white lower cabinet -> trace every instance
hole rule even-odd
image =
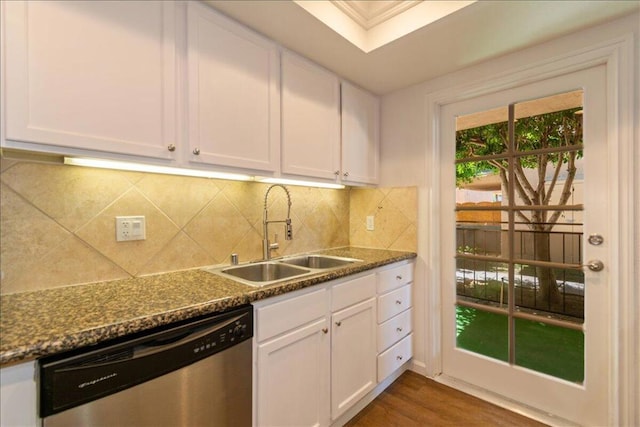
[[[407,309],[407,310],[384,322],[378,326],[377,345],[378,352],[381,353],[407,335],[412,332],[412,309]]]
[[[363,302],[340,311],[332,315],[331,392],[331,409],[332,419],[336,419],[374,388],[376,384],[376,361],[374,356],[376,351],[375,319],[376,303],[375,298],[371,298]]]
[[[411,297],[413,277],[413,263],[405,261],[357,275],[253,303],[256,314],[255,318],[254,425],[259,427],[268,426],[317,426],[340,425],[360,407],[384,389],[381,383],[412,358],[412,322]]]
[[[411,307],[411,284],[408,284],[378,297],[378,321],[381,323],[406,310]]]
[[[256,310],[255,399],[255,413],[254,422],[256,426],[327,426],[376,386],[376,274],[368,274],[354,279],[337,281],[255,303]]]
[[[254,388],[256,392],[254,420],[256,426],[325,426],[329,424],[330,396],[330,366],[329,305],[330,293],[326,287],[300,291],[287,295],[260,302],[255,304],[255,339],[257,343],[255,354],[256,367],[254,378]]]
[[[38,400],[37,393],[36,375],[35,374],[36,366],[35,362],[27,362],[5,367],[0,369],[0,427],[36,427],[42,425],[37,413],[37,404]]]
[[[404,338],[387,350],[382,353],[378,356],[378,381],[382,381],[397,369],[401,367],[405,363],[412,357],[412,334],[410,334]]]
[[[328,424],[329,388],[329,359],[330,343],[327,331],[328,320],[323,318],[282,336],[258,345],[257,356],[258,367],[257,374],[257,426],[323,426]]]
[[[377,362],[377,381],[382,382],[412,357],[412,299],[413,263],[409,262],[383,269],[377,273],[377,349],[378,353]]]

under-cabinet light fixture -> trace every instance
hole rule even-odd
[[[252,181],[253,177],[248,175],[222,172],[161,166],[111,160],[77,157],[64,157],[64,164],[69,165],[111,169],[130,171],[154,173],[176,175],[218,179],[242,181]]]
[[[310,187],[315,187],[331,189],[344,189],[345,185],[340,184],[319,182],[298,180],[290,179],[278,178],[256,177],[256,181],[264,183],[276,184],[291,185],[305,186]]]

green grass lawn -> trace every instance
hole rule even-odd
[[[571,382],[582,383],[584,379],[584,337],[583,332],[521,319],[515,319],[516,351],[516,365],[554,376]],[[457,311],[457,346],[461,348],[503,361],[508,361],[508,320],[507,316],[482,311],[471,308],[458,306]]]

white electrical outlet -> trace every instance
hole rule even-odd
[[[120,242],[122,241],[145,240],[146,238],[145,216],[116,216],[116,241]]]
[[[374,216],[367,216],[366,219],[366,230],[370,231],[374,231],[375,228],[374,223]]]

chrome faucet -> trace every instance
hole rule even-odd
[[[270,243],[268,233],[268,223],[285,223],[285,240],[292,240],[292,229],[290,216],[291,204],[292,206],[289,190],[284,185],[278,184],[272,184],[267,190],[265,194],[264,200],[263,223],[263,259],[268,261],[271,257],[271,250],[278,249],[279,245],[278,242]],[[274,187],[281,187],[286,192],[288,205],[287,218],[283,220],[268,220],[268,214],[267,201],[269,193]]]

